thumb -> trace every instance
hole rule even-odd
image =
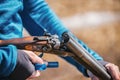
[[[27,80],[31,80],[32,79],[40,76],[40,71],[37,70],[33,72],[31,76],[27,78]]]
[[[38,57],[35,53],[31,51],[23,50],[30,58],[30,61],[31,59],[32,63],[35,63],[44,64],[44,60],[43,62],[42,58]]]
[[[43,59],[39,57],[33,52],[32,51],[28,51],[24,50],[25,53],[29,55],[27,56],[29,56],[31,61],[35,66],[35,70],[43,71],[44,70],[47,68],[47,62],[43,60]]]
[[[92,80],[100,80],[95,76],[90,79]]]

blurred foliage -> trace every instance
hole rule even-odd
[[[81,13],[84,13],[90,11],[106,11],[119,12],[120,10],[120,0],[46,0],[48,3],[56,13],[60,16],[67,16],[71,15],[75,13],[79,13],[77,12]]]

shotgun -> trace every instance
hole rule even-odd
[[[89,70],[100,79],[103,80],[112,80],[111,76],[110,75],[107,71],[103,65],[102,65],[92,56],[75,40],[73,36],[71,36],[71,34],[67,32],[66,32],[62,35],[62,39],[61,41],[57,35],[52,35],[48,34],[43,36],[32,36],[28,37],[18,38],[7,40],[0,40],[0,46],[4,46],[10,44],[14,45],[19,49],[23,49],[32,51],[45,53],[58,55],[59,56],[63,56],[63,57],[67,56],[71,56],[73,58],[79,63],[85,67]],[[37,55],[39,55],[38,53]]]

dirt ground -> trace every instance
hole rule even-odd
[[[84,25],[83,27],[79,27],[70,28],[72,27],[66,24],[74,34],[80,39],[86,43],[89,47],[95,51],[106,60],[112,62],[116,64],[120,67],[120,16],[119,14],[119,19],[115,21],[111,22],[110,22],[103,24],[98,25],[98,27],[92,26],[92,27],[88,25],[88,27],[84,28]],[[50,6],[61,19],[65,18],[63,17],[68,17],[72,16],[76,14],[84,14],[88,12],[103,12],[120,13],[120,0],[46,0]],[[45,59],[51,61],[59,61],[59,68],[53,69],[48,69],[42,72],[41,73],[41,77],[34,79],[35,80],[91,80],[87,78],[86,78],[73,66],[68,63],[62,59],[54,55],[49,55],[51,54],[43,56]]]

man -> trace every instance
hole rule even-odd
[[[29,24],[25,25],[24,26],[35,28],[34,24],[29,25],[31,23],[34,22],[40,30],[39,31],[39,35],[42,35],[44,31],[44,30],[52,34],[56,34],[60,37],[65,32],[70,32],[60,21],[47,4],[44,0],[1,0],[0,3],[0,39],[3,40],[15,38],[20,38],[22,37],[23,23],[27,22]],[[32,78],[36,77],[40,75],[39,71],[36,71],[33,64],[36,63],[45,64],[43,60],[37,57],[37,59],[33,52],[29,51],[18,51],[14,45],[7,45],[9,46],[4,46],[0,47],[0,69],[0,79],[3,80],[7,79],[12,80],[24,80],[27,78]],[[76,39],[89,53],[103,64],[108,70],[111,74],[114,80],[120,80],[120,75],[119,68],[115,65],[111,63],[107,63],[96,53],[92,50],[87,47],[84,43],[76,38]],[[81,65],[76,62],[76,61],[69,57],[66,57],[65,59],[72,64],[80,71],[86,76],[91,77],[92,80],[98,80],[98,78],[92,74],[85,68]],[[32,19],[32,22],[28,22],[30,21],[27,17],[24,16],[29,16],[30,19]],[[20,16],[21,11],[22,12],[25,13],[25,15]],[[24,19],[22,23],[22,21],[23,17]],[[4,72],[8,72],[7,74]],[[7,63],[4,65],[2,64]],[[29,68],[25,68],[28,67],[29,65]],[[8,64],[9,62],[9,66]],[[24,9],[24,12],[23,11]],[[11,60],[8,60],[9,59]],[[25,65],[26,64],[28,65]]]

